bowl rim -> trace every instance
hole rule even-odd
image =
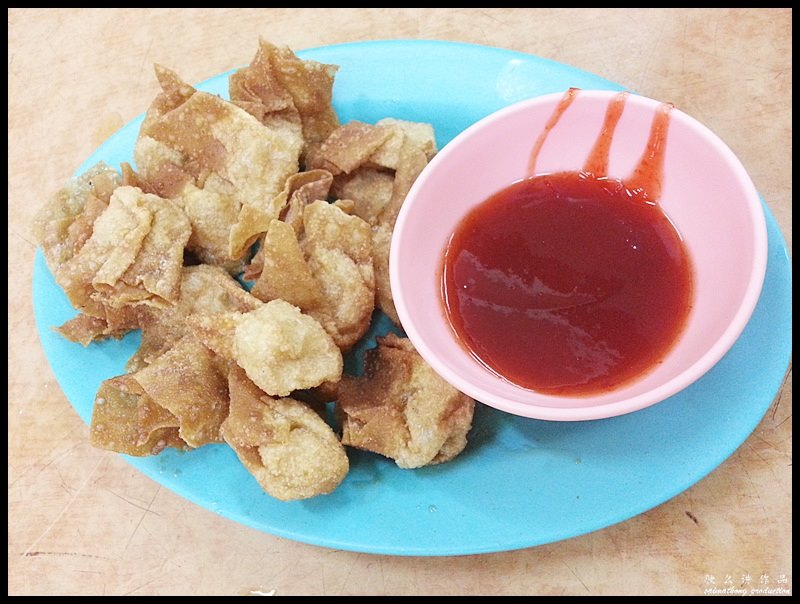
[[[421,172],[409,191],[396,219],[390,250],[390,279],[396,310],[404,331],[424,360],[446,381],[465,394],[487,405],[512,414],[537,419],[561,421],[593,420],[617,416],[642,409],[662,401],[683,390],[708,372],[730,349],[741,334],[752,315],[761,293],[766,272],[768,245],[766,223],[761,199],[750,177],[739,159],[726,143],[704,124],[677,108],[672,109],[671,119],[682,120],[711,144],[715,151],[722,156],[743,192],[753,233],[753,264],[745,291],[732,320],[713,344],[689,367],[674,377],[650,390],[621,400],[602,404],[567,407],[518,402],[485,390],[440,361],[425,336],[414,323],[404,293],[401,274],[401,239],[420,192],[441,164],[445,163],[454,150],[478,132],[533,106],[556,105],[566,92],[556,92],[519,101],[495,111],[466,128],[443,147]],[[619,91],[580,89],[579,95],[605,99],[617,96]],[[660,105],[661,101],[631,92],[627,101]],[[536,397],[562,400],[566,398],[532,392]],[[508,381],[503,377],[491,371],[494,379]],[[585,402],[593,396],[574,397]],[[467,356],[472,353],[457,342]]]

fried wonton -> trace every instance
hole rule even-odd
[[[106,380],[101,385],[96,395],[90,427],[90,441],[93,446],[134,456],[143,456],[156,455],[168,446],[185,450],[186,444],[179,436],[179,422],[172,414],[152,401],[131,375],[124,375]]]
[[[192,316],[189,323],[197,337],[214,352],[237,363],[255,384],[271,396],[288,396],[292,391],[316,387],[326,381],[338,381],[342,375],[343,363],[341,352],[331,337],[315,319],[302,313],[298,308],[283,300],[274,300],[246,313],[231,313],[209,316]]]
[[[63,287],[73,306],[93,316],[102,317],[101,308],[106,305],[115,308],[138,304],[168,305],[176,301],[179,291],[180,273],[183,261],[183,248],[189,237],[190,229],[186,216],[174,203],[132,187],[118,187],[112,194],[108,205],[93,223],[91,235],[76,253],[55,270],[56,281]]]
[[[156,72],[162,91],[148,110],[135,147],[134,157],[141,178],[162,196],[172,199],[185,211],[192,225],[192,235],[187,247],[205,263],[219,265],[234,272],[241,268],[246,251],[262,231],[259,226],[278,216],[282,208],[276,200],[287,178],[298,171],[298,159],[304,142],[300,135],[266,126],[243,109],[214,95],[196,90],[184,82],[174,72],[156,65]]]
[[[353,121],[335,130],[309,158],[308,167],[325,169],[335,176],[332,192],[336,197],[356,200],[356,213],[371,224],[375,225],[386,206],[393,198],[396,206],[392,212],[396,215],[408,190],[420,171],[437,152],[433,129],[429,124],[385,118],[374,125]]]
[[[368,164],[372,155],[378,152],[380,148],[392,135],[392,129],[364,123],[354,120],[334,130],[308,158],[308,167],[325,169],[335,176],[342,174],[351,174],[361,167]]]
[[[119,186],[121,179],[116,170],[100,162],[90,168],[80,176],[71,180],[70,184],[60,190],[38,211],[33,223],[34,234],[42,249],[49,268],[54,273],[80,249],[91,235],[94,222],[107,206],[114,190]]]
[[[164,445],[196,448],[205,444],[222,442],[219,429],[228,414],[227,365],[191,335],[187,335],[144,369],[104,381],[96,398],[91,427],[93,445],[137,456],[157,454]]]
[[[131,375],[150,399],[177,419],[180,438],[193,448],[209,443],[222,442],[219,430],[222,423],[228,415],[227,364],[192,336],[188,334],[149,365]]]
[[[398,466],[404,468],[415,468],[451,460],[465,448],[473,416],[474,401],[445,382],[419,355],[407,339],[391,334],[378,339],[378,346],[367,352],[365,359],[365,375],[361,377],[345,376],[339,384],[337,405],[343,420],[343,444],[375,452],[394,459]]]
[[[263,392],[237,367],[229,373],[230,413],[222,426],[223,439],[232,447],[243,464],[268,494],[280,500],[304,499],[333,491],[345,477],[349,469],[349,462],[343,447],[330,427],[312,410],[303,403],[291,398],[273,398]]]
[[[149,364],[183,337],[187,331],[187,318],[192,315],[212,315],[228,312],[246,312],[261,306],[261,302],[245,290],[222,268],[208,265],[184,266],[181,274],[180,295],[173,306],[163,308],[151,307],[140,307],[137,312],[137,322],[142,331],[142,341],[139,349],[129,362],[127,367],[130,372]]]
[[[277,220],[273,220],[261,243],[260,251],[262,266],[259,277],[251,291],[253,295],[263,301],[282,299],[304,310],[319,306],[322,302],[322,291],[309,266],[295,230],[287,223]]]
[[[413,149],[422,153],[425,157],[426,162],[431,160],[437,152],[434,129],[430,123],[414,122],[392,118],[383,118],[376,123],[377,127],[387,128],[391,129],[391,136],[370,158],[370,163],[376,167],[398,171],[408,159],[408,149]]]
[[[366,353],[364,377],[343,376],[343,355],[368,331],[375,303],[399,326],[389,284],[389,250],[395,221],[410,187],[437,149],[431,125],[387,118],[374,125],[354,121],[341,127],[331,102],[336,66],[301,60],[291,50],[262,41],[252,63],[229,77],[230,102],[191,87],[168,68],[154,67],[161,90],[148,109],[134,149],[134,166],[123,162],[120,173],[101,162],[70,183],[38,213],[33,228],[51,272],[79,314],[57,329],[64,337],[83,344],[141,328],[141,346],[127,365],[128,374],[103,381],[96,396],[90,429],[92,445],[135,456],[156,455],[168,446],[186,450],[225,441],[268,494],[282,500],[297,500],[331,492],[343,481],[350,467],[344,445],[381,453],[407,469],[449,461],[464,449],[475,403],[440,379],[406,340],[393,335],[378,339],[378,347]],[[333,402],[342,430],[342,440],[326,422]],[[251,295],[238,280],[255,281]]]
[[[302,135],[305,148],[320,143],[340,124],[331,103],[333,83],[338,66],[300,60],[289,48],[276,46],[261,39],[259,49],[250,65],[232,74],[229,79],[230,100],[255,117],[268,127],[292,137]]]
[[[331,174],[324,170],[317,169],[298,173],[288,178],[276,201],[282,208],[280,215],[281,220],[292,227],[298,236],[303,232],[303,214],[306,206],[314,201],[327,199],[333,178]],[[257,252],[245,270],[243,276],[248,281],[256,280],[262,272],[264,259],[264,238],[273,219],[257,226],[265,234]]]
[[[119,174],[100,163],[61,191],[38,213],[34,228],[51,270],[73,305],[82,313],[59,329],[66,338],[86,344],[97,338],[112,336],[118,337],[137,326],[135,314],[130,307],[138,305],[167,306],[177,299],[184,246],[190,234],[189,223],[184,213],[170,201],[129,186],[119,186]]]
[[[368,329],[374,307],[375,289],[370,228],[365,221],[351,214],[352,202],[339,201],[333,204],[318,200],[305,207],[303,214],[303,226],[299,238],[292,226],[278,220],[272,221],[262,243],[262,272],[251,293],[264,301],[282,299],[296,306],[319,321],[340,348],[345,351],[352,347]]]
[[[352,204],[342,200],[333,204],[317,201],[307,207],[304,213],[304,248],[310,269],[321,289],[323,302],[320,307],[309,309],[308,313],[319,321],[341,349],[347,350],[358,341],[368,328],[374,307],[375,284],[369,224],[352,214]]]
[[[307,160],[309,167],[326,169],[334,175],[332,190],[333,195],[354,200],[354,213],[372,225],[373,260],[376,288],[376,304],[398,326],[399,320],[392,299],[389,276],[389,253],[394,224],[405,197],[419,174],[436,152],[436,145],[432,127],[426,124],[390,119],[384,119],[373,125],[353,121],[335,130]]]
[[[95,221],[107,209],[113,191],[120,185],[119,173],[103,163],[98,163],[80,176],[74,179],[38,211],[33,224],[34,235],[41,245],[48,266],[54,275],[78,253],[92,235]],[[97,301],[88,300],[84,308],[89,314],[81,313],[57,330],[66,338],[87,345],[93,340],[108,337],[120,337],[137,326],[135,314],[126,308],[114,308]]]
[[[365,167],[355,171],[351,176],[337,178],[335,194],[338,198],[354,200],[354,213],[373,226],[377,224],[382,211],[392,197],[394,186],[394,176],[392,172],[376,168],[369,168]]]

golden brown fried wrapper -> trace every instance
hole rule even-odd
[[[389,260],[391,243],[394,226],[397,216],[408,192],[415,181],[428,162],[428,147],[416,139],[406,135],[398,152],[397,166],[393,183],[392,195],[379,214],[377,222],[373,228],[372,240],[373,246],[373,258],[376,286],[376,304],[396,325],[400,326],[400,321],[394,304],[391,290],[389,270]]]
[[[92,316],[104,318],[106,308],[117,309],[134,304],[169,305],[177,299],[183,258],[183,248],[190,235],[189,223],[183,212],[170,201],[132,187],[118,187],[112,194],[108,205],[93,223],[91,235],[78,252],[56,269],[55,280],[63,287],[73,306]]]
[[[49,268],[54,273],[80,250],[91,235],[94,222],[107,206],[114,190],[120,183],[120,176],[114,169],[100,162],[72,181],[37,212],[33,224],[34,235],[41,246]]]
[[[402,327],[394,303],[391,288],[389,265],[389,260],[393,228],[393,223],[381,223],[373,227],[372,237],[373,247],[373,262],[375,278],[376,300],[374,304],[386,314],[395,325]]]
[[[467,442],[466,436],[471,426],[475,402],[442,380],[419,355],[408,340],[389,333],[385,338],[378,338],[378,346],[367,353],[365,359],[365,375],[361,377],[345,376],[339,384],[338,397],[338,408],[343,418],[343,444],[375,452],[393,458],[400,468],[413,468],[450,461],[463,450]]]
[[[309,266],[294,229],[285,222],[273,219],[260,247],[262,267],[260,276],[250,292],[262,301],[282,299],[304,310],[317,307],[322,303],[323,297],[322,291]]]
[[[237,323],[242,315],[235,312],[227,312],[215,315],[195,315],[188,318],[187,325],[193,335],[218,356],[235,364],[235,355],[234,340]]]
[[[277,220],[272,222],[262,244],[262,273],[251,292],[263,301],[282,299],[296,306],[320,322],[339,348],[346,351],[354,345],[368,329],[374,307],[375,290],[370,229],[368,223],[350,213],[353,203],[340,201],[333,204],[318,200],[305,207],[303,214],[303,228],[300,236],[286,223]]]
[[[162,90],[149,109],[134,150],[134,158],[142,179],[161,195],[172,199],[185,211],[192,225],[192,235],[187,247],[204,262],[222,266],[231,271],[241,268],[246,251],[264,229],[260,226],[277,217],[282,209],[276,200],[287,178],[298,171],[298,160],[303,143],[301,135],[268,127],[241,108],[214,95],[193,89],[170,70],[156,65],[156,73]]]
[[[307,159],[307,167],[324,169],[335,176],[343,173],[349,174],[369,162],[370,158],[392,135],[392,129],[387,127],[379,127],[354,120],[334,130],[321,145],[310,153]]]
[[[71,341],[87,346],[93,341],[107,336],[106,331],[108,326],[105,320],[80,313],[77,316],[55,329],[61,336]]]
[[[95,220],[107,209],[112,194],[121,182],[119,174],[113,169],[101,162],[90,168],[82,175],[72,180],[69,185],[58,192],[36,215],[33,225],[34,234],[41,246],[49,268],[54,275],[81,250],[93,233]],[[84,288],[79,288],[79,293],[85,301],[83,308],[86,312],[80,314],[56,330],[71,341],[87,345],[92,341],[108,337],[120,337],[137,326],[135,313],[129,308],[113,308],[101,301],[90,299],[94,289],[88,285]]]
[[[433,127],[429,124],[386,118],[373,125],[354,121],[340,127],[331,134],[314,152],[309,158],[308,167],[325,169],[337,177],[334,183],[336,195],[352,199],[353,195],[343,195],[340,189],[343,183],[348,183],[353,176],[365,170],[382,172],[391,175],[402,168],[408,173],[411,164],[420,161],[411,156],[412,151],[420,153],[423,166],[436,154],[436,146]],[[372,176],[362,184],[351,185],[356,193],[368,189],[376,191]],[[406,183],[400,183],[407,190]]]
[[[334,77],[338,67],[299,59],[289,48],[276,46],[261,39],[259,49],[250,65],[232,74],[229,79],[230,100],[255,117],[266,126],[277,131],[286,131],[288,136],[301,135],[306,146],[324,141],[333,130],[340,125],[331,103]]]
[[[149,364],[183,337],[187,332],[187,321],[190,315],[214,315],[227,312],[246,312],[261,306],[261,302],[245,290],[223,268],[207,265],[182,267],[180,286],[180,294],[174,305],[162,308],[149,306],[137,308],[137,321],[142,330],[142,340],[139,350],[129,362],[127,367],[130,372]]]
[[[313,388],[327,381],[338,381],[342,376],[343,362],[341,352],[331,337],[315,319],[302,313],[298,308],[283,300],[273,300],[248,313],[232,313],[210,316],[194,316],[188,321],[193,331],[204,344],[218,354],[233,361],[241,367],[255,384],[271,396],[286,396],[295,390]]]
[[[427,124],[420,124],[394,120],[380,127],[392,129],[394,137],[390,140],[397,141],[399,136],[401,142],[397,148],[392,150],[390,163],[384,164],[377,164],[394,170],[394,177],[392,193],[388,203],[382,210],[378,217],[378,222],[393,226],[405,198],[417,178],[435,153],[435,141],[432,127]],[[376,153],[372,158],[373,162],[378,157]],[[388,161],[387,157],[381,161]]]
[[[232,447],[243,464],[268,494],[280,500],[298,500],[332,492],[342,481],[349,470],[348,458],[336,435],[320,416],[304,404],[291,398],[273,398],[265,394],[237,367],[229,373],[230,413],[222,427],[223,438]]]
[[[375,286],[370,229],[367,223],[355,215],[351,215],[352,205],[341,201],[331,204],[321,201],[316,201],[307,207],[304,214],[304,237],[303,244],[309,267],[322,292],[322,305],[308,309],[308,313],[319,321],[342,350],[349,350],[368,330],[375,303]]]
[[[164,408],[154,404],[130,374],[105,380],[101,385],[96,395],[90,427],[90,443],[96,447],[134,456],[156,455],[167,446],[185,450],[187,444],[179,437],[178,420]]]
[[[383,209],[391,201],[394,185],[394,176],[392,172],[375,168],[364,167],[349,175],[343,175],[337,178],[333,191],[334,195],[341,199],[349,199],[354,201],[354,213],[371,225],[376,225]]]
[[[311,388],[329,380],[338,380],[341,376],[343,365],[341,353],[332,339],[315,319],[301,313],[299,309],[282,300],[274,300],[253,311],[243,315],[237,323],[234,338],[234,358],[252,380],[263,390],[272,396],[285,396],[294,390]]]
[[[198,447],[209,443],[222,442],[220,427],[228,414],[227,366],[191,335],[186,335],[172,347],[144,368],[131,375],[154,404],[166,410],[178,420],[179,435],[190,447]]]
[[[306,207],[315,201],[327,199],[333,180],[333,176],[325,170],[316,169],[303,172],[288,178],[285,190],[287,194],[285,205],[280,217],[283,221],[292,226],[296,233],[301,233],[303,228],[303,216]]]
[[[303,215],[305,207],[315,200],[323,200],[327,198],[333,179],[332,175],[324,170],[317,169],[298,173],[288,178],[275,203],[282,207],[280,215],[281,220],[292,227],[298,236],[303,232]],[[264,233],[258,252],[246,268],[243,277],[249,281],[255,280],[260,276],[263,266],[264,240],[272,219],[263,224],[258,224]]]
[[[137,317],[133,307],[125,307],[121,309],[112,309],[103,317],[96,317],[81,313],[54,330],[62,336],[71,341],[87,346],[92,342],[110,337],[119,339],[129,331],[138,327]]]
[[[392,118],[383,118],[375,124],[379,127],[389,127],[392,131],[392,136],[371,156],[370,161],[378,167],[387,168],[394,170],[398,170],[406,160],[405,153],[402,149],[406,145],[423,153],[427,161],[431,160],[437,152],[434,129],[430,123],[414,122]]]
[[[376,292],[376,304],[395,324],[400,325],[392,298],[389,276],[389,253],[394,224],[405,197],[419,174],[437,151],[432,127],[428,124],[386,119],[374,125],[352,122],[336,130],[308,159],[309,166],[326,169],[335,175],[332,191],[335,195],[354,200],[354,213],[372,225],[373,260]]]

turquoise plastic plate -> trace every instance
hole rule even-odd
[[[763,292],[750,322],[735,346],[707,375],[676,396],[647,409],[616,418],[576,423],[546,422],[507,415],[479,404],[467,450],[451,463],[414,471],[400,470],[391,461],[369,453],[350,451],[351,472],[334,494],[288,504],[267,497],[226,445],[214,445],[183,454],[169,450],[156,457],[127,460],[150,478],[199,505],[238,522],[275,535],[332,548],[397,555],[456,555],[517,549],[573,537],[623,521],[668,500],[703,478],[740,446],[762,418],[781,385],[791,354],[791,269],[786,246],[772,215],[765,206],[769,235],[769,260]],[[517,100],[570,88],[621,89],[618,85],[583,71],[529,55],[488,47],[428,41],[390,41],[348,44],[302,51],[300,57],[341,65],[334,89],[335,106],[343,123],[353,119],[372,122],[387,116],[434,123],[440,147],[479,118]],[[41,341],[55,375],[76,411],[88,423],[96,390],[102,380],[124,372],[124,364],[140,344],[138,334],[84,348],[63,339],[51,330],[76,314],[48,271],[40,251],[33,270],[34,308]],[[80,171],[100,160],[113,165],[130,160],[141,121],[139,117],[119,131],[87,160]],[[374,345],[374,335],[389,330],[386,317],[376,317],[372,331],[356,352]],[[200,84],[199,88],[226,95],[227,73]],[[351,357],[347,366],[353,371],[359,360]]]

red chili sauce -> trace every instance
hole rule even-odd
[[[489,369],[521,387],[556,395],[589,395],[612,390],[644,374],[658,364],[672,346],[686,323],[692,300],[693,277],[690,262],[679,234],[658,205],[621,182],[576,171],[536,176],[521,180],[491,196],[461,220],[443,256],[442,290],[444,305],[453,329],[464,346]]]

